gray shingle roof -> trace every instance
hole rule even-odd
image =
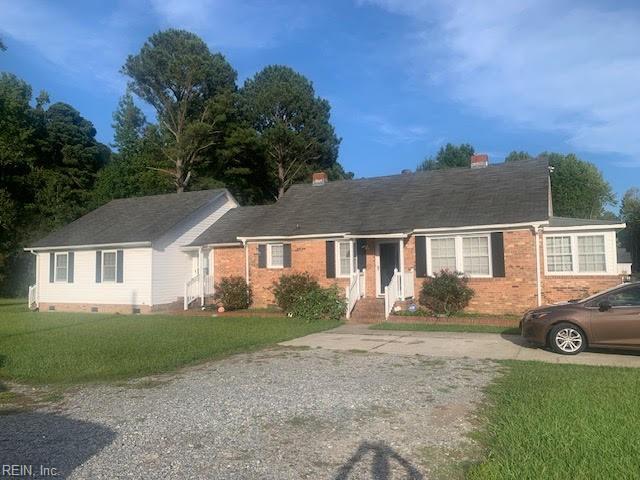
[[[226,189],[218,189],[174,194],[170,194],[131,198],[114,200],[67,225],[31,245],[33,248],[124,243],[135,242],[151,242],[157,239],[198,210],[226,193]]]
[[[292,186],[278,203],[268,206],[235,208],[196,239],[192,245],[232,242],[237,237],[282,236],[339,233],[363,234],[408,232],[414,229],[515,223],[548,220],[548,163],[538,160],[529,160],[495,165],[474,169],[465,168],[431,171],[355,180],[336,181],[319,186],[301,184]]]
[[[588,219],[583,219],[564,217],[552,216],[549,220],[549,226],[554,227],[572,227],[576,226],[603,225],[615,225],[623,223],[622,221],[618,220],[610,220]]]

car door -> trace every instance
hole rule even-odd
[[[627,346],[640,347],[640,285],[632,285],[613,291],[594,300],[591,305],[591,321],[592,343],[616,346]]]

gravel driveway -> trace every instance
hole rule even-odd
[[[482,389],[496,376],[499,366],[486,360],[409,357],[368,353],[276,348],[232,357],[183,370],[177,374],[148,378],[122,386],[86,386],[69,393],[58,406],[33,412],[0,416],[0,462],[52,466],[65,477],[77,479],[152,478],[201,479],[357,479],[428,478],[456,452],[463,451],[469,441],[465,435],[472,427],[472,411],[483,398]]]

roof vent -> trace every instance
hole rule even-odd
[[[476,154],[471,156],[470,163],[470,167],[473,168],[480,168],[487,167],[489,162],[487,154]]]
[[[326,173],[324,172],[314,172],[312,178],[312,185],[316,186],[320,186],[325,184],[328,182],[328,178]]]

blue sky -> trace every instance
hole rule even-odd
[[[270,63],[286,64],[311,78],[318,94],[331,102],[333,122],[342,141],[339,161],[358,177],[397,173],[406,168],[414,168],[425,155],[433,155],[443,143],[471,143],[477,151],[489,153],[491,162],[499,162],[512,150],[573,152],[597,164],[620,196],[630,186],[640,186],[640,6],[637,2],[535,1],[412,0],[258,1],[209,0],[65,1],[0,0],[0,35],[9,49],[0,56],[0,70],[15,73],[30,83],[36,93],[45,88],[53,101],[69,102],[96,125],[100,141],[111,142],[111,115],[127,84],[119,70],[128,54],[137,52],[150,33],[169,27],[185,28],[199,34],[214,51],[221,51],[238,71],[240,83]]]

